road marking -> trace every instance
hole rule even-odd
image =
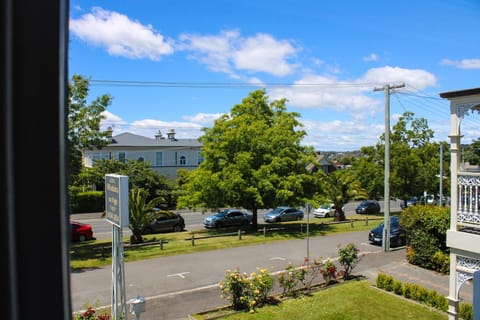
[[[272,261],[273,260],[279,260],[284,261],[288,259],[281,257],[273,257],[269,259]]]
[[[177,276],[183,279],[185,279],[185,276],[183,275],[191,273],[189,272],[181,272],[183,273],[178,273],[167,275],[167,277],[170,277]]]

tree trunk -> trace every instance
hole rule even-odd
[[[340,208],[336,208],[335,214],[334,221],[345,221],[346,219],[344,211],[343,211],[340,206]]]
[[[141,234],[137,234],[133,233],[130,237],[130,244],[134,244],[143,243],[143,238]]]
[[[257,221],[258,219],[258,210],[256,207],[252,209],[252,225],[254,229],[256,229],[258,225]]]

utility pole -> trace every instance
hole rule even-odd
[[[443,205],[443,146],[440,142],[440,171],[439,190],[439,201],[438,205],[441,206]]]
[[[382,240],[382,248],[384,252],[388,252],[390,249],[390,90],[405,87],[405,84],[402,83],[397,85],[387,84],[382,87],[378,88],[374,88],[374,91],[384,91],[385,99],[385,109],[384,113],[385,123],[385,158],[384,162],[385,166],[384,181],[384,226]]]

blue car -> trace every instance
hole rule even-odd
[[[206,217],[203,223],[206,228],[219,228],[233,226],[247,226],[251,224],[252,220],[252,214],[246,210],[232,209],[225,209],[218,212],[211,216]]]
[[[294,208],[282,206],[283,207],[278,207],[273,210],[268,212],[264,214],[263,218],[265,222],[278,222],[291,221],[302,220],[304,216],[304,213]]]
[[[401,246],[406,245],[406,232],[400,224],[400,217],[396,216],[392,216],[390,219],[390,246]],[[371,243],[376,244],[381,244],[383,239],[384,222],[383,221],[380,225],[370,231],[368,238]]]

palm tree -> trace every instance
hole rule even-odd
[[[154,208],[160,203],[163,199],[159,197],[154,199],[147,202],[148,193],[146,190],[139,188],[134,189],[130,190],[129,201],[129,227],[132,232],[130,239],[130,244],[138,243],[142,243],[143,241],[142,235],[143,227],[151,222],[156,216]]]
[[[362,188],[360,183],[352,173],[352,172],[344,170],[339,170],[329,174],[321,173],[323,190],[324,193],[329,202],[334,204],[335,208],[334,221],[346,221],[345,213],[343,210],[344,205],[351,200],[368,199],[368,194],[366,190]]]

